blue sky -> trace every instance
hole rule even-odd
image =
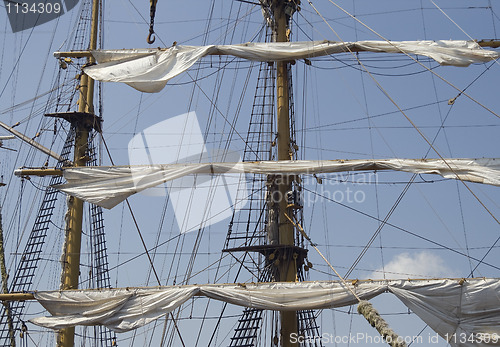
[[[312,67],[299,62],[292,68],[297,129],[300,159],[417,158],[437,156],[352,56],[346,54],[313,61]],[[441,246],[482,258],[500,235],[498,224],[459,181],[443,181],[437,176],[417,177],[389,220],[396,228],[387,225],[353,272],[350,278],[392,277],[394,273],[403,278],[447,276],[466,277],[478,263]],[[452,106],[446,101],[457,96],[457,91],[407,57],[394,55],[359,54],[360,59],[375,79],[422,131],[444,157],[499,157],[497,64],[480,64],[467,68],[441,67],[425,58],[418,59],[446,81],[467,92],[474,101],[461,94]],[[241,135],[247,132],[258,67],[255,63],[247,87],[244,83],[250,63],[222,58],[207,58],[201,68],[177,77],[159,94],[142,94],[125,85],[104,85],[104,137],[116,164],[128,165],[128,144],[135,134],[166,119],[195,110],[208,146],[215,148],[229,142],[230,150],[242,153],[244,144],[238,136],[230,134],[229,120]],[[349,174],[325,177],[322,187],[309,178],[307,188],[318,199],[304,210],[304,228],[340,273],[345,274],[364,246],[395,203],[411,176],[403,173],[367,173],[360,176]],[[44,129],[37,140],[59,151],[61,138],[54,139],[51,127],[41,120],[45,98],[29,101],[53,88],[58,66],[51,52],[66,48],[78,13],[78,7],[58,19],[30,30],[13,34],[0,7],[1,54],[0,77],[0,120],[9,124],[22,123],[17,129],[34,137],[40,124]],[[391,1],[344,1],[336,3],[385,38],[393,40],[497,38],[498,8],[492,1],[461,1],[422,1],[411,2]],[[188,45],[239,43],[255,40],[262,21],[259,8],[234,1],[217,1],[212,9],[206,1],[185,1],[180,4],[159,0],[155,23],[157,39],[153,46],[170,46],[174,41]],[[137,196],[129,199],[148,245],[161,244],[154,261],[163,283],[179,283],[185,274],[196,237],[196,232],[179,237],[172,206],[164,211],[165,197]],[[0,151],[0,165],[3,181],[10,184],[0,191],[10,268],[14,267],[23,237],[31,228],[22,216],[36,206],[41,196],[36,187],[46,183],[37,179],[27,182],[10,176],[15,167],[43,165],[46,159],[15,140],[7,144],[19,152]],[[120,206],[105,212],[113,285],[156,285],[148,270],[147,259],[143,256],[115,268],[142,251],[135,228],[126,209]],[[303,0],[301,13],[294,16],[292,40],[372,40],[380,38],[341,11],[329,1],[313,2],[331,29],[307,2]],[[148,4],[121,0],[104,6],[104,46],[109,49],[146,47]],[[228,219],[205,229],[193,268],[194,274],[218,259],[227,231]],[[414,335],[425,325],[412,315],[409,323],[397,317],[406,309],[391,299],[382,299],[380,309],[403,334]],[[335,311],[322,318],[320,325],[334,327],[336,333],[348,331],[370,331],[370,327],[357,316]],[[495,216],[500,216],[499,188],[470,184],[470,188]],[[310,279],[333,279],[325,263],[310,250],[310,260],[315,264]],[[218,269],[214,266],[190,279],[191,283],[213,282]],[[54,232],[46,255],[56,260],[62,233]],[[500,277],[497,269],[482,264],[474,271],[475,276]],[[37,282],[47,288],[57,288],[57,261],[52,261],[53,280]],[[484,259],[497,266],[500,256],[497,244]],[[63,209],[61,205],[55,225],[63,226]],[[204,36],[209,12],[212,18],[208,36]],[[348,201],[348,192],[357,193],[359,199]],[[230,264],[227,258],[219,271],[224,272]],[[184,254],[172,256],[182,245]],[[151,327],[139,331],[141,339]],[[230,282],[231,275],[216,279]],[[216,98],[214,83],[221,91]],[[229,67],[223,76],[220,66]],[[110,164],[105,154],[102,164]],[[200,322],[183,323],[190,327]],[[236,14],[244,19],[234,22]],[[240,280],[252,280],[250,274]],[[400,229],[416,233],[416,237]],[[334,197],[333,202],[323,196]]]

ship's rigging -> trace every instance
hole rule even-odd
[[[212,141],[221,145],[225,142],[226,149],[233,140],[232,136],[237,135],[241,138],[245,138],[242,161],[280,160],[299,159],[298,153],[304,150],[308,146],[303,138],[300,129],[305,127],[305,118],[300,119],[301,124],[298,128],[293,98],[292,92],[305,95],[309,91],[304,87],[296,88],[296,80],[291,80],[291,69],[296,69],[286,60],[278,63],[266,62],[248,65],[240,60],[229,57],[208,57],[193,66],[197,74],[185,73],[188,77],[188,81],[198,93],[198,98],[192,96],[189,101],[189,108],[194,107],[204,98],[211,100],[208,106],[210,116],[208,122],[215,126],[217,130],[231,134],[226,138],[222,137],[218,139],[208,129],[204,140],[208,143]],[[310,222],[304,221],[302,203],[293,194],[298,194],[305,184],[295,176],[279,181],[279,175],[270,175],[266,177],[253,177],[249,184],[249,192],[242,188],[238,188],[240,195],[238,199],[243,200],[249,196],[248,200],[250,204],[235,212],[231,219],[228,233],[223,242],[225,250],[217,261],[208,263],[214,277],[209,277],[208,282],[220,282],[223,278],[230,282],[240,282],[240,273],[245,273],[242,282],[254,281],[287,280],[294,281],[298,279],[302,281],[307,278],[307,274],[311,269],[311,261],[312,255],[304,250],[305,242],[304,234],[301,234],[298,226],[304,225],[308,231],[314,233],[314,227],[307,227],[308,223],[313,226],[312,217]],[[173,235],[171,231],[168,239],[164,240],[159,231],[155,244],[141,253],[149,258],[142,264],[151,270],[161,283],[160,278],[168,284],[191,284],[193,280],[199,282],[204,275],[199,266],[200,250],[204,247],[202,240],[216,236],[210,236],[210,230],[214,230],[214,226],[207,226],[196,229],[192,235],[193,244],[188,247],[193,249],[187,265],[183,265],[184,258],[180,249],[186,247],[185,242],[191,237],[187,235]],[[219,336],[220,329],[224,328],[225,316],[234,311],[224,303],[217,311],[222,312],[214,324],[210,324],[208,320],[203,319],[193,344],[206,345],[201,333],[209,330],[208,345],[217,344],[228,339],[231,346],[238,346],[260,344],[267,345],[271,342],[275,344],[283,343],[283,335],[289,334],[275,323],[279,320],[276,314],[265,315],[259,306],[245,309],[243,316],[238,321],[235,334],[231,338]],[[72,71],[77,71],[79,75],[78,79],[79,87],[76,96],[81,95],[79,103],[80,107],[79,114],[73,113],[71,109],[77,97],[61,102],[68,104],[57,106],[56,111],[59,118],[55,122],[43,120],[42,132],[48,133],[47,129],[54,129],[54,134],[63,129],[65,133],[63,137],[67,138],[65,150],[61,156],[67,160],[71,154],[68,149],[73,141],[75,124],[70,128],[66,125],[64,120],[73,120],[78,116],[88,117],[89,132],[89,140],[83,138],[80,142],[89,147],[69,160],[76,162],[81,161],[100,162],[104,159],[96,159],[97,151],[94,142],[99,141],[107,141],[106,135],[100,140],[98,133],[100,132],[99,119],[92,116],[94,112],[89,95],[94,93],[85,91],[86,88],[92,89],[86,81],[86,75],[80,73],[81,65],[75,52],[72,57],[66,56],[60,56],[61,69],[66,65]],[[240,136],[241,129],[236,130],[238,117],[231,118],[227,116],[232,112],[220,108],[219,92],[226,89],[223,82],[226,73],[223,68],[230,69],[233,64],[245,68],[260,64],[259,80],[256,85],[255,97],[256,101],[251,116],[248,136]],[[107,247],[103,238],[102,229],[103,225],[100,208],[92,206],[86,218],[87,222],[94,227],[89,234],[90,249],[97,248],[97,255],[93,258],[89,255],[88,275],[82,272],[79,285],[89,282],[96,282],[96,287],[110,287],[112,283],[107,267],[107,262],[105,252]],[[164,320],[163,327],[155,325],[150,330],[163,330],[160,344],[178,345],[179,343],[185,345],[186,333],[182,334],[180,327],[186,317],[185,313],[191,309],[191,314],[187,315],[190,319],[194,312],[202,313],[203,317],[207,318],[208,309],[216,304],[209,301],[205,304],[206,312],[204,313],[195,308],[195,304],[199,304],[201,299],[193,298],[188,300],[182,308],[174,312],[169,318]],[[291,331],[302,332],[308,336],[320,336],[322,323],[318,328],[316,313],[308,309],[297,314],[299,319],[287,317],[290,313],[286,313],[281,317],[281,321],[293,321],[298,322],[298,327],[290,326]],[[266,20],[265,25],[272,29],[278,26],[276,18],[280,17],[283,22],[295,23],[292,16],[299,6],[294,2],[283,2],[284,17],[276,16],[277,6],[280,2],[262,2]],[[30,272],[28,284],[33,285],[34,274],[30,274],[39,266],[32,263],[25,264],[29,259],[28,254],[34,254],[34,262],[43,261],[42,251],[36,248],[40,245],[36,238],[41,236],[36,234],[31,247],[29,241],[26,247],[27,251],[20,258],[18,263],[15,259],[10,263],[25,271]],[[471,274],[460,274],[460,277],[470,277],[481,265],[488,270],[495,266],[494,261],[489,262],[485,260],[493,249],[495,251],[496,242],[478,256],[469,255],[472,250],[466,240],[466,249],[460,249],[460,254],[468,254],[469,256]],[[60,195],[50,186],[46,191],[46,196],[44,204],[40,210],[39,217],[43,219],[43,239],[51,223],[50,217],[54,211],[53,196]],[[166,262],[173,263],[165,276],[165,259],[161,272],[152,264],[158,265],[158,260],[161,256],[160,248],[165,245],[169,246],[177,241],[174,252],[176,256]],[[215,74],[216,86],[212,93],[202,87],[203,78],[210,77],[210,73],[206,74],[204,70],[211,70],[214,65],[216,70]],[[274,192],[278,192],[283,196],[291,197],[286,202],[286,206],[279,207],[270,205],[268,198]],[[278,33],[271,30],[270,37],[278,41],[287,41],[290,34],[294,34],[293,30],[285,30]],[[288,224],[290,237],[284,239],[276,238],[276,229],[281,228],[283,223]],[[100,343],[107,345],[115,345],[116,339],[109,331],[105,331]],[[460,87],[457,96],[448,98],[452,108],[458,97],[470,97],[471,93]],[[323,182],[328,182],[328,177],[323,176],[319,172],[308,177],[317,183],[316,188]],[[92,57],[86,47],[81,46],[76,49],[91,59],[88,65],[89,70],[94,70]],[[163,209],[159,230],[162,231],[168,204],[173,202],[166,198]],[[59,174],[63,165],[67,165],[64,160],[59,163],[56,171],[50,172],[49,166],[43,167],[44,174],[53,173]],[[307,74],[307,66],[311,66],[310,56],[306,56],[296,63],[305,65],[304,74]],[[136,209],[143,211],[139,214],[133,213],[139,221],[150,212],[136,206]],[[25,327],[22,319],[17,321],[23,335],[24,340],[27,336],[26,331],[21,329]],[[5,329],[5,339],[12,339],[12,327]],[[319,262],[313,260],[315,274],[320,274],[325,268],[317,269]],[[335,228],[349,228],[349,224],[341,224],[336,217]],[[13,312],[23,312],[17,306],[24,308],[24,303],[14,305]],[[283,112],[281,116],[281,122],[275,123],[276,111]],[[327,222],[328,218],[324,216],[323,230],[331,230]],[[496,115],[494,108],[481,109],[486,113]],[[385,219],[379,226],[375,235],[379,235],[380,228],[387,226]],[[335,178],[342,181],[353,179],[354,176],[339,177]],[[476,96],[472,96],[473,101],[480,106],[479,110],[483,106]],[[80,337],[85,338],[89,331],[83,328],[83,333],[79,333]],[[54,184],[62,182],[60,176],[53,177]],[[369,117],[365,117],[371,129],[374,121]],[[23,163],[24,166],[36,166],[38,162],[33,160],[30,164]],[[414,175],[407,186],[408,188],[418,177]],[[207,42],[210,31],[210,27],[206,27],[206,40]],[[315,340],[308,345],[317,345],[322,343]],[[460,201],[467,192],[463,190],[459,197]],[[294,29],[282,23],[280,28]],[[445,115],[441,123],[442,127],[449,115]],[[455,150],[450,150],[451,157],[456,157]],[[224,117],[224,122],[217,121],[216,117]],[[246,84],[242,89],[242,95],[248,89]],[[427,70],[434,74],[436,69],[433,67]],[[322,238],[313,234],[312,239],[317,240]],[[241,111],[239,105],[235,113],[237,116]],[[52,142],[48,147],[50,151],[54,150]],[[33,290],[33,288],[13,290],[16,291]],[[275,79],[280,80],[276,91]],[[363,65],[361,69],[367,69],[358,59],[358,65]],[[227,264],[223,261],[228,259],[235,259]],[[297,261],[289,267],[290,259]],[[279,100],[277,106],[273,104],[275,98]],[[250,77],[250,71],[246,76],[247,84]],[[280,143],[285,132],[287,135],[284,141]],[[9,313],[4,324],[9,324]],[[420,57],[415,65],[422,64]],[[49,162],[50,158],[44,156],[44,161]],[[96,38],[97,33],[95,29],[92,36]],[[171,49],[183,49],[174,45]],[[379,222],[383,219],[379,216],[375,219]],[[432,64],[424,59],[423,64]],[[155,284],[146,280],[144,284]],[[229,270],[240,268],[234,273]],[[481,45],[495,45],[488,42]],[[60,93],[59,100],[65,98]],[[45,114],[55,113],[46,110]],[[419,151],[416,157],[423,156]],[[329,57],[328,61],[338,59]],[[325,192],[321,191],[320,196],[324,196]],[[149,342],[153,341],[153,337],[148,338]],[[295,17],[301,17],[300,11]],[[66,285],[75,287],[75,283]],[[466,228],[464,224],[464,233],[466,236]],[[81,253],[69,251],[70,254]],[[143,333],[149,335],[148,329]],[[314,11],[318,11],[315,7],[311,7]],[[233,82],[233,90],[237,84]],[[33,230],[38,233],[37,226]],[[385,269],[380,270],[385,275]],[[336,201],[330,196],[329,200]],[[148,253],[152,251],[152,258]],[[202,46],[208,43],[203,41]],[[339,150],[346,149],[341,146]],[[331,254],[326,256],[331,259]],[[90,19],[88,13],[86,19]],[[301,32],[295,32],[296,36]],[[134,134],[138,128],[134,128]],[[438,137],[439,131],[434,137]],[[430,146],[434,146],[434,140]],[[152,205],[150,209],[156,209]],[[288,213],[282,212],[288,209]],[[137,230],[143,229],[137,226]],[[462,281],[458,278],[457,283]],[[382,239],[380,241],[382,250]],[[278,244],[281,248],[274,246]],[[22,277],[13,276],[18,279]],[[282,119],[286,119],[285,124]],[[207,125],[207,129],[212,128]],[[372,166],[369,170],[374,170]],[[304,191],[309,191],[306,187]],[[63,264],[68,261],[63,260]],[[322,60],[317,63],[321,64]],[[366,110],[367,114],[371,113]],[[39,137],[38,133],[35,138]],[[134,341],[135,337],[130,340]],[[285,243],[286,247],[282,247]]]

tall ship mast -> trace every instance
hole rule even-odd
[[[458,346],[500,345],[498,263],[498,193],[500,166],[495,144],[499,115],[487,100],[492,72],[497,70],[498,41],[474,39],[454,19],[454,10],[431,2],[431,8],[400,8],[409,24],[421,12],[425,38],[399,39],[399,33],[388,39],[370,26],[367,12],[330,1],[328,6],[294,0],[211,2],[202,35],[196,35],[190,25],[183,31],[163,29],[187,25],[168,4],[151,0],[142,40],[150,48],[102,49],[107,24],[132,26],[99,0],[81,2],[79,11],[66,4],[65,18],[78,11],[78,24],[69,35],[76,43],[53,48],[58,67],[47,93],[37,88],[35,97],[21,103],[14,92],[0,127],[18,139],[16,149],[2,152],[1,164],[11,169],[2,200],[1,266],[3,283],[0,345],[114,346],[121,345],[196,346],[314,346],[385,343],[397,347],[416,343]],[[458,40],[428,34],[437,18],[461,30]],[[4,84],[15,86],[26,78],[16,62]],[[110,48],[136,43],[137,31],[120,37]],[[492,4],[475,10],[489,13],[493,29],[498,21]],[[104,116],[103,93],[116,100]],[[341,83],[344,68],[358,76]],[[341,25],[354,29],[355,37],[337,31]],[[472,145],[486,143],[489,149],[471,150]],[[404,80],[411,78],[418,82],[385,82],[390,78]],[[483,86],[481,97],[473,92],[477,85]],[[369,92],[378,92],[373,107]],[[423,88],[422,75],[432,87]],[[362,94],[350,91],[355,84]],[[344,130],[360,134],[344,136]],[[410,197],[418,202],[406,206]],[[165,44],[165,37],[177,39]]]

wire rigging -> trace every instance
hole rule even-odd
[[[445,123],[454,108],[454,103],[455,99],[461,95],[459,94],[453,99],[448,102],[450,106],[446,115],[444,119],[438,103],[437,107],[438,113],[441,120],[441,125],[436,134],[432,142],[434,144],[438,137],[441,132],[445,135],[444,136],[450,157],[453,157],[453,153],[451,147],[446,130],[444,126]],[[469,247],[463,209],[462,204],[459,182],[457,180],[456,185],[458,197],[458,206],[460,211],[463,233],[464,233],[465,247],[465,251],[468,256],[470,256]],[[493,64],[492,64],[475,78],[469,85],[464,88],[464,90],[468,89],[471,85],[481,77]],[[434,75],[431,75],[432,83],[433,83],[435,99],[438,100],[438,96],[436,83]],[[424,30],[424,38],[427,39],[427,37],[424,14],[422,9],[421,14],[422,22]],[[469,265],[472,270],[472,262],[469,257]],[[426,153],[425,157],[427,157],[430,151],[430,147]],[[421,5],[423,8],[423,0],[421,0]],[[453,237],[447,228],[446,228],[451,236]],[[430,206],[430,204],[427,199],[426,200]]]
[[[497,218],[491,211],[482,201],[471,189],[468,184],[463,181],[455,171],[449,164],[435,147],[415,124],[388,93],[372,75],[366,70],[370,76],[379,88],[383,93],[400,112],[410,123],[424,140],[434,151],[450,170],[452,172],[456,175],[457,179],[460,180],[465,187],[485,210],[495,221],[500,226],[500,222]],[[343,9],[331,0],[328,1],[333,4],[344,12],[349,13]],[[312,3],[308,0],[309,4],[315,9],[319,16],[323,17],[316,9]],[[446,82],[442,77],[438,75],[431,71],[434,75]],[[356,20],[366,27],[370,28],[354,17],[352,18]],[[335,33],[332,27],[327,23],[331,30]],[[461,90],[452,85],[451,86],[460,91]],[[371,29],[375,34],[381,36]],[[496,115],[492,110],[491,113]],[[384,38],[387,42],[391,42],[390,41],[389,41]],[[361,61],[360,60],[360,64],[363,65]],[[423,64],[419,63],[421,65],[425,67]],[[466,92],[462,94],[467,95]],[[413,59],[411,56],[407,55]]]
[[[403,51],[400,51],[411,59],[450,86],[455,89],[460,93],[468,97],[469,99],[477,104],[496,117],[500,118],[498,114],[484,105],[468,94],[464,92],[446,79],[424,65],[418,60],[413,57],[409,54]],[[380,34],[364,23],[337,4],[331,0],[327,0],[343,12],[359,23],[365,27],[373,33],[388,43],[392,45],[391,41],[384,37]],[[318,14],[325,22],[334,33],[338,36],[336,33],[326,20],[316,9],[310,0],[308,0],[309,4],[313,7]],[[368,70],[366,70],[369,75],[372,75]],[[376,81],[373,77],[372,77],[377,84],[382,88]],[[354,56],[353,52],[351,52]]]

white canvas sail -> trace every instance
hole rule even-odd
[[[101,81],[125,83],[143,92],[155,93],[161,91],[169,80],[187,70],[200,59],[207,55],[229,55],[245,59],[257,61],[283,61],[303,59],[353,51],[360,51],[398,53],[420,55],[429,57],[444,65],[463,66],[498,59],[500,55],[498,52],[483,49],[475,41],[460,41],[442,40],[440,41],[404,41],[396,42],[374,41],[345,42],[323,41],[279,43],[248,43],[235,45],[183,46],[175,46],[165,49],[101,50],[91,52],[100,64],[84,68],[85,73],[94,79]]]
[[[371,300],[400,336],[425,338],[421,345],[434,345],[426,337],[436,336],[436,346],[499,347],[499,279],[468,279],[476,276],[499,277],[499,224],[485,213],[498,214],[499,189],[469,184],[480,206],[456,179],[500,186],[499,159],[408,159],[250,162],[278,157],[278,149],[290,149],[290,158],[387,158],[386,152],[402,158],[421,158],[429,149],[393,110],[402,109],[441,153],[456,157],[499,157],[499,108],[495,106],[499,54],[472,41],[346,41],[387,37],[406,40],[422,38],[497,38],[499,3],[485,1],[472,7],[463,0],[441,0],[441,8],[407,2],[345,4],[350,10],[343,12],[331,2],[301,2],[302,11],[286,18],[291,40],[337,39],[342,42],[240,43],[271,38],[282,25],[274,17],[276,8],[300,3],[296,0],[216,1],[159,5],[156,20],[156,43],[166,47],[174,40],[194,46],[132,50],[89,51],[88,33],[110,48],[142,47],[147,31],[129,25],[139,18],[133,1],[117,7],[83,0],[80,13],[68,13],[47,25],[23,36],[5,34],[1,77],[4,121],[25,134],[23,142],[44,144],[35,151],[19,141],[12,142],[17,152],[2,150],[2,215],[5,255],[3,274],[4,293],[35,294],[43,305],[3,302],[1,345],[60,345],[58,333],[29,324],[31,318],[38,324],[51,330],[77,325],[74,345],[228,346],[233,345],[269,346],[286,344],[285,329],[277,311],[319,310],[297,313],[297,333],[317,339],[324,334],[341,338],[354,334],[381,337],[350,309],[333,309],[358,302],[339,282],[251,283],[279,279],[289,252],[279,247],[259,253],[274,232],[287,231],[282,217],[290,217],[296,241],[291,247],[300,252],[296,275],[299,281],[333,279],[333,275],[303,241],[309,234],[337,269],[346,270],[351,278],[408,278],[463,277],[467,279],[362,281],[347,285],[363,299]],[[303,209],[289,208],[286,215],[277,215],[283,208],[269,205],[267,198],[282,189],[266,186],[268,175],[294,175],[292,187],[313,193]],[[11,179],[8,175],[21,165],[37,166],[42,175],[66,173],[67,184],[58,187],[83,199],[111,208],[136,192],[148,190],[144,196],[135,196],[131,208],[109,212],[76,201],[50,188],[63,178]],[[178,140],[188,133],[163,120],[197,110],[204,120],[190,147]],[[61,43],[68,55],[58,57],[59,71],[51,70],[42,53]],[[95,88],[85,72],[104,81],[123,82],[143,92],[165,91],[158,98],[118,84]],[[69,159],[91,166],[111,159],[132,166],[71,169]],[[409,174],[374,174],[381,169],[442,176],[423,177],[407,192]],[[102,117],[104,127],[86,132],[88,112]],[[289,108],[290,128],[280,127],[276,112]],[[245,162],[225,156],[235,142]],[[241,200],[250,202],[235,215],[225,206],[237,207]],[[128,142],[133,145],[137,161],[125,157]],[[241,188],[240,175],[253,178],[248,190]],[[103,27],[87,28],[92,18],[102,18]],[[288,69],[291,79],[283,84],[275,79]],[[41,117],[46,112],[63,112],[57,120]],[[176,160],[157,160],[160,152],[169,152]],[[269,15],[268,29],[260,16],[260,9]],[[168,142],[178,142],[183,160]],[[218,205],[229,217],[208,208]],[[187,235],[174,219],[185,221]],[[72,290],[63,291],[71,274]],[[214,198],[216,188],[227,205]],[[137,288],[156,283],[169,287]],[[475,65],[468,69],[438,67]],[[291,101],[284,109],[278,99]],[[357,171],[340,176],[327,173]],[[151,128],[160,121],[166,129]],[[289,97],[280,94],[290,85]],[[116,336],[105,327],[124,333]],[[330,341],[337,346],[354,345]],[[292,141],[279,141],[290,134]]]
[[[224,163],[175,164],[138,166],[92,167],[68,168],[63,170],[67,183],[54,187],[64,192],[81,199],[106,208],[112,208],[133,194],[177,178],[192,174],[223,174],[227,173],[278,174],[294,175],[299,174],[313,174],[355,171],[378,170],[388,170],[401,171],[422,174],[436,174],[448,178],[500,186],[500,159],[491,159],[484,158],[480,159],[417,159],[350,160],[324,160],[314,161],[310,160]]]
[[[58,329],[76,325],[104,325],[116,331],[122,332],[140,327],[163,316],[181,305],[193,296],[201,296],[241,306],[271,310],[300,310],[333,308],[357,304],[358,300],[338,281],[315,281],[315,282],[224,284],[193,285],[150,288],[134,288],[106,290],[37,292],[34,297],[53,315],[30,320],[35,324],[54,329]],[[500,296],[500,283],[498,279],[436,279],[434,280],[403,280],[361,281],[355,285],[348,284],[360,299],[369,299],[386,292],[392,293],[442,337],[461,336],[462,333],[476,338],[465,341],[448,339],[451,346],[468,347],[481,346],[480,338],[499,336],[496,342],[492,341],[487,345],[500,346],[500,308],[498,304]]]

